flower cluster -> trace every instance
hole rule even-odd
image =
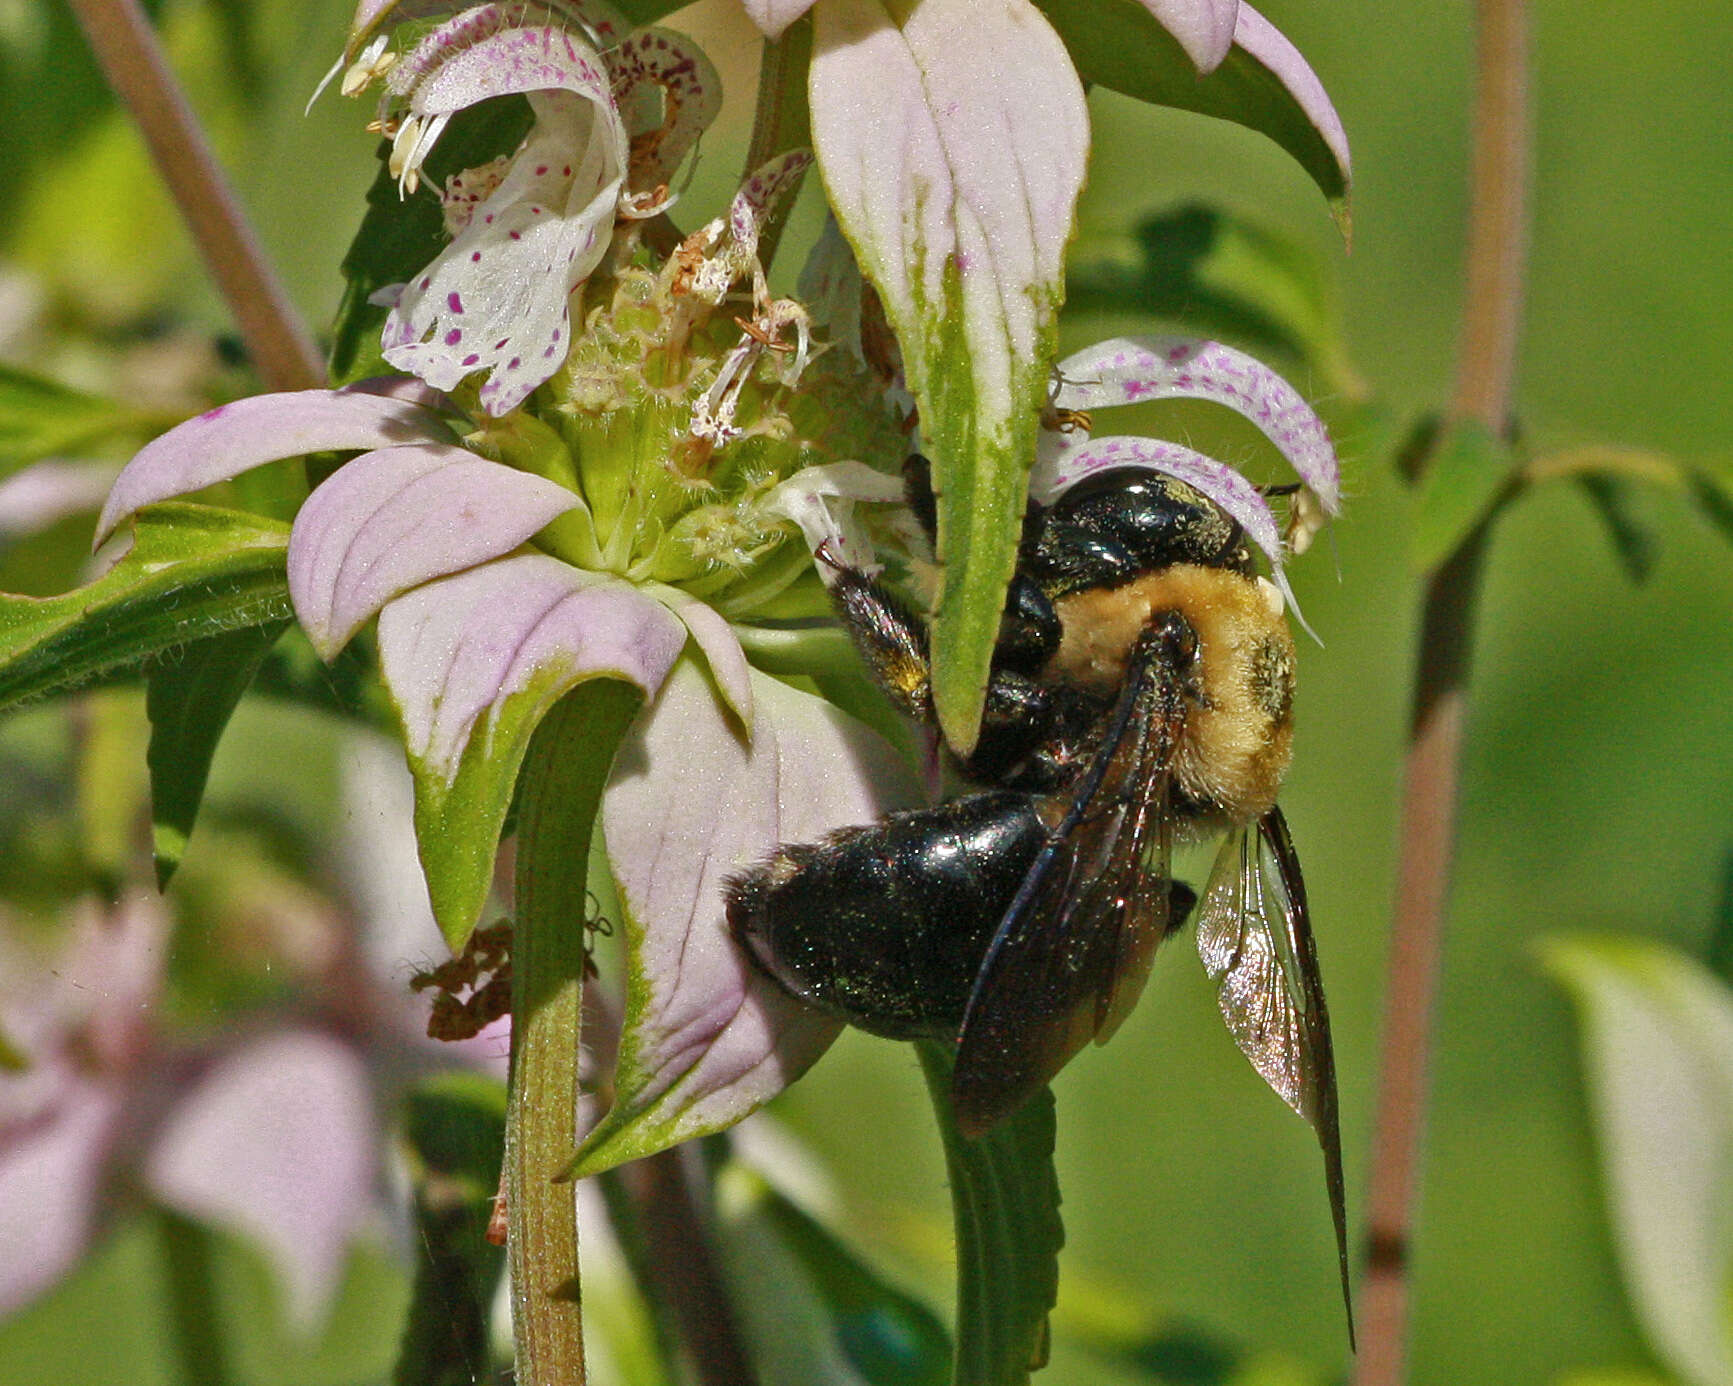
[[[141,508],[277,460],[330,451],[353,453],[302,504],[288,542],[288,587],[301,628],[328,659],[376,619],[378,659],[417,781],[417,825],[436,912],[454,944],[468,936],[486,902],[491,858],[530,730],[559,696],[589,678],[621,679],[641,689],[649,709],[618,756],[602,809],[601,834],[625,922],[631,985],[612,1109],[586,1143],[580,1166],[593,1170],[735,1122],[810,1065],[836,1032],[752,971],[726,934],[722,881],[784,840],[808,840],[920,798],[919,778],[892,742],[781,673],[822,681],[825,646],[809,627],[828,610],[813,552],[860,566],[911,559],[872,508],[902,498],[896,471],[913,425],[948,437],[955,399],[973,403],[984,440],[1007,419],[1035,444],[1031,494],[1044,501],[1103,468],[1144,468],[1180,477],[1222,505],[1263,553],[1284,593],[1283,560],[1340,501],[1335,457],[1318,418],[1273,371],[1225,344],[1176,338],[1111,340],[1049,368],[1042,360],[1057,270],[1076,193],[1014,207],[1017,177],[957,115],[984,94],[955,73],[956,92],[881,185],[859,184],[871,129],[846,126],[840,94],[860,85],[860,57],[887,38],[840,4],[820,6],[813,83],[816,151],[836,213],[795,298],[772,295],[758,250],[815,157],[789,149],[749,174],[724,214],[684,236],[667,234],[676,175],[721,103],[717,75],[690,39],[654,28],[627,35],[587,4],[486,3],[448,15],[393,52],[410,14],[449,7],[368,2],[358,16],[342,89],[383,87],[377,116],[403,196],[428,196],[427,158],[457,116],[503,96],[527,99],[532,124],[517,146],[436,186],[448,242],[432,261],[383,293],[383,358],[405,374],[336,389],[240,400],[184,424],[141,451],[119,477],[99,523],[105,536]],[[1261,491],[1230,468],[1171,442],[1089,435],[1089,411],[1156,397],[1207,399],[1244,413],[1293,462],[1305,489],[1285,536]],[[1150,5],[1199,60],[1223,61],[1235,41],[1257,48],[1294,90],[1299,81],[1244,6]],[[915,83],[938,38],[911,21],[889,73]],[[755,7],[765,31],[780,32],[806,5]],[[913,177],[925,189],[912,212],[885,197]],[[922,23],[950,16],[949,0],[928,0]],[[1022,409],[1028,375],[1047,404]],[[906,235],[906,262],[885,258]]]

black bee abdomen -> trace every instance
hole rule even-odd
[[[728,883],[727,910],[730,927],[758,965],[794,997],[876,1034],[901,1039],[929,1036],[954,1037],[993,934],[1048,835],[1032,795],[996,790],[957,799],[932,809],[893,814],[873,825],[843,830],[818,843],[781,847],[769,861]]]

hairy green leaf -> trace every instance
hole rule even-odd
[[[1426,574],[1448,559],[1475,528],[1491,517],[1501,498],[1509,493],[1512,480],[1511,449],[1474,421],[1460,421],[1447,426],[1434,447],[1420,482],[1417,512],[1409,549],[1414,571]]]
[[[183,503],[155,505],[138,517],[134,547],[106,574],[86,586],[58,597],[40,598],[0,595],[0,710],[144,667],[147,662],[195,642],[244,628],[283,623],[292,619],[286,576],[287,526],[243,513]]]

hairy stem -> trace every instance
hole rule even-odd
[[[1425,1112],[1433,1007],[1454,842],[1464,702],[1472,645],[1472,624],[1487,534],[1484,523],[1430,576],[1426,589],[1400,828],[1400,860],[1386,995],[1386,1018],[1368,1206],[1368,1269],[1362,1292],[1362,1334],[1355,1386],[1395,1386],[1404,1379],[1409,1313],[1410,1249]],[[1496,436],[1506,433],[1522,307],[1529,196],[1528,29],[1525,0],[1477,0],[1477,72],[1464,314],[1452,416],[1480,423]]]
[[[584,927],[589,840],[614,750],[641,703],[639,690],[617,680],[590,680],[568,693],[538,725],[524,762],[517,846],[517,910],[513,933],[513,1032],[505,1162],[508,1217],[508,1258],[517,1360],[516,1380],[526,1386],[581,1386],[585,1379],[581,1314],[575,1189],[557,1178],[578,1145],[578,1075],[582,980],[586,961]]]
[[[112,89],[131,113],[216,285],[232,311],[244,343],[264,383],[275,391],[314,388],[325,384],[324,363],[259,246],[160,47],[155,31],[135,0],[70,0],[71,6]]]

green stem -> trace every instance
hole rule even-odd
[[[813,27],[810,12],[796,21],[776,40],[766,40],[763,46],[754,127],[745,163],[744,176],[749,176],[778,153],[811,145],[807,81],[813,46]],[[770,266],[794,199],[789,196],[772,212],[761,229],[758,252],[760,263]]]
[[[226,1386],[234,1379],[229,1367],[227,1347],[220,1326],[225,1321],[217,1303],[213,1275],[211,1234],[202,1226],[181,1214],[162,1208],[157,1213],[167,1271],[169,1313],[176,1353],[186,1386]]]
[[[1057,1298],[1057,1256],[1063,1241],[1057,1178],[1053,1163],[1056,1129],[1054,1100],[1047,1088],[979,1139],[966,1139],[957,1128],[951,1094],[953,1047],[937,1042],[916,1042],[944,1147],[953,1205],[958,1263],[955,1386],[1024,1386],[1047,1358],[1048,1316]]]
[[[112,89],[130,111],[212,277],[234,315],[242,338],[263,382],[273,390],[301,390],[325,385],[324,363],[264,255],[162,51],[154,30],[136,0],[69,0]]]
[[[569,692],[539,724],[525,758],[517,846],[517,910],[513,940],[512,1083],[506,1137],[508,1244],[518,1381],[526,1386],[581,1386],[585,1379],[578,1267],[578,1237],[575,1190],[556,1178],[578,1145],[577,1113],[581,986],[586,957],[583,925],[590,836],[614,750],[641,706],[638,690],[618,680],[595,679]]]

